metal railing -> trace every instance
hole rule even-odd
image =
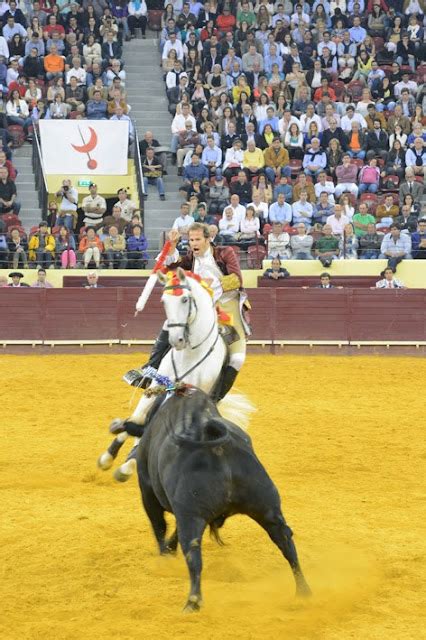
[[[34,136],[32,150],[32,165],[35,178],[35,184],[37,189],[39,205],[42,211],[42,216],[47,212],[48,206],[48,188],[46,176],[43,163],[40,141],[37,129],[35,125],[33,134]]]
[[[145,187],[144,189],[143,172],[140,152],[139,145],[139,139],[138,132],[135,120],[132,121],[134,132],[133,152],[133,156],[135,167],[137,184],[139,203],[140,213],[142,222],[144,225]]]

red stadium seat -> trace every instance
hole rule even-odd
[[[27,236],[26,232],[23,226],[18,225],[14,225],[10,227],[9,228],[7,232],[10,237],[11,232],[16,229],[17,230],[19,231],[19,234],[21,238],[26,238]]]
[[[269,224],[269,223],[265,223],[263,227],[263,235],[266,241],[269,234],[272,230],[272,225]]]
[[[334,90],[337,100],[338,100],[338,102],[345,92],[346,86],[343,81],[339,80],[335,81],[333,81],[330,85],[330,87]]]
[[[360,100],[362,96],[362,92],[365,87],[364,83],[360,81],[353,81],[348,84],[348,88],[351,94],[354,101],[358,101]]]
[[[298,175],[302,169],[302,161],[297,159],[291,159],[289,163],[289,165],[291,169],[291,173],[292,177],[294,177]]]
[[[377,37],[373,37],[373,41],[375,45],[376,53],[382,50],[384,47],[385,42],[383,38],[379,36],[375,36]]]
[[[265,258],[267,253],[265,247],[258,244],[253,246],[248,247],[247,256],[247,264],[248,268],[255,269],[262,269],[262,262]]]
[[[350,163],[357,166],[359,168],[357,169],[361,169],[364,165],[364,161],[362,159],[358,158],[351,158]]]
[[[8,231],[13,228],[19,227],[23,224],[22,223],[19,217],[16,215],[12,213],[2,214],[1,219],[6,227],[6,231]]]
[[[399,181],[399,177],[394,175],[387,175],[383,180],[383,184],[381,188],[382,193],[383,192],[389,192],[398,191]],[[391,188],[387,187],[388,183],[392,183],[393,186]]]

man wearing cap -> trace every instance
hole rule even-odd
[[[14,288],[25,287],[29,287],[29,285],[23,282],[21,282],[21,280],[24,276],[22,273],[18,272],[11,272],[8,277],[12,279],[12,282],[6,286]]]
[[[102,222],[103,216],[106,210],[106,202],[104,198],[97,193],[97,185],[94,183],[90,183],[89,189],[90,194],[83,199],[82,204],[82,208],[84,212],[84,217],[83,222],[84,226],[95,226]]]

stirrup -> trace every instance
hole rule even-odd
[[[133,369],[128,371],[122,378],[125,382],[131,386],[142,388],[146,388],[150,383],[152,378],[148,375],[146,375],[146,367],[139,369]]]

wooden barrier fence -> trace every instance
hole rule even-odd
[[[313,289],[271,288],[248,289],[249,298],[252,305],[251,320],[253,330],[252,341],[275,345],[285,341],[320,341],[354,343],[361,341],[426,342],[426,290]],[[135,303],[140,292],[137,288],[107,287],[96,289],[69,288],[59,289],[0,288],[0,342],[17,341],[127,341],[154,340],[164,320],[164,313],[160,301],[161,289],[154,290],[150,301],[142,314],[134,318]]]

